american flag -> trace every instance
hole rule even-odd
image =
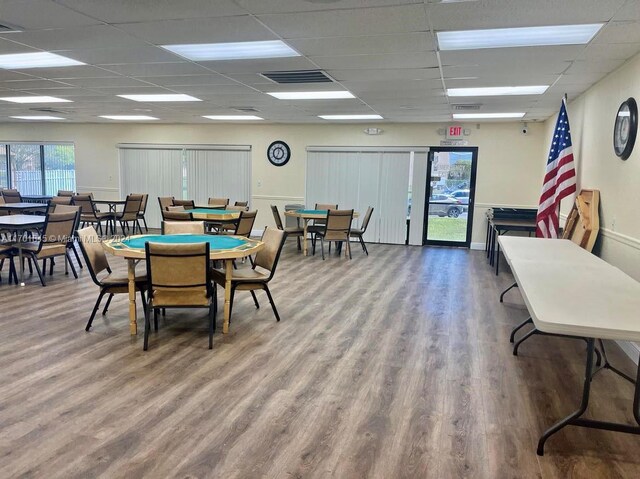
[[[576,177],[569,124],[565,101],[563,100],[556,125],[548,159],[536,220],[537,225],[536,236],[546,238],[557,238],[559,230],[559,216],[560,200],[576,192]]]

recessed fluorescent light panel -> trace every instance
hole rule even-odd
[[[73,102],[70,100],[48,96],[25,96],[23,97],[4,97],[0,98],[0,100],[9,102],[26,104],[31,103],[60,103]]]
[[[253,115],[207,115],[202,117],[213,120],[226,121],[234,121],[255,120],[263,120],[263,118]]]
[[[183,94],[132,94],[130,95],[116,95],[119,97],[139,102],[186,102],[203,101],[199,99],[189,95]]]
[[[467,88],[453,88],[447,89],[447,95],[454,97],[496,96],[519,95],[536,95],[543,94],[548,89],[548,85],[542,85],[540,86],[525,86],[503,87],[489,87]]]
[[[468,113],[462,114],[453,114],[453,119],[501,119],[518,118],[522,118],[526,113]]]
[[[80,65],[85,65],[85,63],[78,61],[59,55],[47,52],[34,52],[32,53],[10,54],[0,55],[0,68],[5,69],[27,69],[32,68],[55,67],[73,66]]]
[[[493,29],[437,32],[438,42],[440,50],[456,50],[479,49],[534,46],[587,44],[604,24],[571,25]]]
[[[163,45],[162,48],[194,61],[236,60],[241,59],[276,58],[300,56],[301,55],[280,40],[262,41],[227,43],[199,44],[187,44]]]
[[[123,121],[137,121],[154,120],[158,120],[158,118],[150,116],[144,115],[101,115],[100,118]]]
[[[305,100],[328,99],[346,99],[355,98],[354,95],[347,91],[333,91],[305,92],[299,91],[301,92],[268,92],[267,94],[282,100]]]
[[[49,116],[43,115],[41,116],[10,116],[10,118],[26,120],[39,120],[43,121],[48,120],[64,120],[65,118],[53,116]]]
[[[344,114],[346,115],[319,115],[320,118],[327,120],[380,120],[384,118],[381,115],[375,114],[356,114],[350,115]]]

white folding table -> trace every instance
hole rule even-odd
[[[618,370],[609,363],[602,339],[640,341],[640,283],[616,268],[568,240],[504,237],[499,242],[510,266],[536,329],[544,333],[584,338],[588,344],[583,390],[580,408],[547,430],[539,440],[537,452],[542,456],[546,440],[565,426],[571,425],[636,434],[640,433],[640,364],[635,380]],[[638,426],[581,418],[588,406],[591,380],[594,374],[604,368],[609,369],[635,384],[633,413]],[[603,356],[603,364],[594,370],[593,365],[596,338],[599,342]]]

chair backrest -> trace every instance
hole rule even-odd
[[[72,196],[57,196],[51,197],[50,204],[59,205],[71,205],[72,201]]]
[[[181,211],[162,211],[163,221],[193,221],[193,217],[192,213],[183,210]]]
[[[246,211],[241,211],[234,233],[236,235],[249,237],[251,233],[255,220],[257,213],[257,209],[256,211],[244,212]]]
[[[174,199],[174,201],[173,202],[175,206],[183,206],[185,210],[186,209],[195,209],[195,201],[193,200],[180,200]]]
[[[140,205],[139,214],[144,215],[146,211],[148,200],[148,194],[140,194],[141,197],[142,195],[142,200]]]
[[[248,201],[236,201],[234,204],[234,206],[237,206],[248,207]]]
[[[57,195],[57,196],[62,197],[70,197],[74,196],[74,192],[73,191],[65,190],[58,190]]]
[[[1,193],[0,195],[0,204],[4,205],[5,203],[6,205],[6,202],[4,197]]]
[[[97,275],[104,271],[111,272],[107,257],[103,248],[98,234],[93,226],[89,226],[78,230],[78,234],[79,244],[89,270],[92,279],[96,284],[101,285]]]
[[[4,198],[6,203],[17,203],[22,202],[22,198],[20,193],[15,189],[6,189],[2,191],[2,194]]]
[[[226,206],[225,209],[231,211],[247,211],[250,209],[246,206],[238,206],[232,205],[234,206]]]
[[[158,197],[158,199],[161,211],[165,211],[167,207],[175,205],[174,204],[174,197]]]
[[[274,275],[285,240],[285,231],[277,229],[265,227],[261,240],[265,243],[264,248],[259,251],[255,256],[253,268],[258,266],[267,270],[271,273],[266,281],[270,281]]]
[[[205,306],[209,304],[212,291],[209,262],[209,256],[210,246],[208,242],[202,243],[170,244],[147,242],[145,246],[149,299],[153,302],[153,306]]]
[[[80,207],[81,215],[90,215],[95,217],[95,206],[92,199],[90,195],[86,194],[79,194],[72,197],[72,204]]]
[[[280,216],[277,206],[271,204],[271,208],[272,212],[276,225],[277,229],[282,230],[284,229],[281,217]]]
[[[201,235],[205,234],[205,226],[203,221],[162,221],[161,228],[162,234],[196,234]]]
[[[136,220],[140,209],[143,198],[143,195],[139,194],[129,194],[126,198],[125,203],[122,214],[118,218],[119,220],[124,221],[129,221]]]
[[[366,212],[361,225],[361,229],[364,233],[366,230],[370,221],[373,211],[373,207],[369,206]]]
[[[353,210],[335,210],[329,209],[325,229],[324,239],[332,241],[349,240],[350,231],[353,214]]]
[[[45,221],[38,251],[39,252],[43,246],[60,245],[66,245],[74,240],[74,230],[76,226],[78,211],[73,212],[61,213],[52,213],[47,215]]]
[[[339,207],[338,206],[337,204],[322,204],[316,203],[315,205],[315,209],[318,210],[335,210]],[[314,221],[314,225],[318,225],[322,226],[326,223],[326,219],[317,219],[315,220]]]
[[[211,206],[220,206],[224,207],[228,205],[229,203],[229,198],[209,198],[208,201],[208,205]]]
[[[54,204],[55,208],[53,212],[56,213],[67,213],[72,212],[79,213],[80,211],[80,206],[75,205],[61,204]]]
[[[181,212],[185,212],[186,211],[184,206],[168,206],[165,211]]]

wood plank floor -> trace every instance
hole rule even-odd
[[[549,440],[545,457],[536,457],[535,446],[541,431],[578,406],[585,349],[580,341],[537,337],[524,344],[518,358],[512,356],[508,337],[511,327],[528,316],[518,290],[510,291],[504,304],[498,303],[498,293],[514,280],[507,270],[496,278],[481,252],[456,249],[371,245],[369,258],[354,244],[352,262],[332,256],[323,262],[320,257],[302,258],[293,241],[287,245],[271,288],[283,321],[276,323],[264,293],[257,293],[262,307],[256,310],[248,292],[238,292],[229,335],[222,336],[220,317],[212,351],[208,350],[205,311],[169,311],[157,334],[151,335],[149,352],[142,352],[142,336],[129,337],[126,296],[116,297],[106,317],[98,316],[90,333],[83,329],[98,292],[84,269],[79,280],[63,276],[61,264],[45,289],[32,277],[25,288],[6,285],[6,267],[0,289],[0,477],[217,478],[531,478],[640,477],[640,437],[571,427]],[[590,415],[631,423],[632,386],[606,371],[595,377]],[[619,367],[633,374],[634,364],[609,342],[610,355]],[[113,260],[115,268],[124,273],[124,263]]]

